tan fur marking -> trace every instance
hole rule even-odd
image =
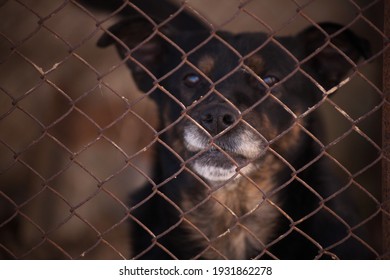
[[[248,58],[245,62],[246,65],[253,70],[256,74],[260,75],[264,70],[264,68],[265,64],[263,59],[260,55],[256,55],[256,54]]]
[[[262,131],[261,131],[263,135],[267,140],[271,140],[278,136],[278,132],[277,130],[267,115],[263,115],[261,119],[261,123]]]
[[[211,74],[212,71],[214,67],[215,63],[215,61],[213,57],[209,56],[203,56],[198,63],[198,67],[203,73],[207,75]]]
[[[299,142],[300,136],[302,132],[302,128],[300,127],[304,126],[303,121],[304,120],[300,120],[300,121],[294,123],[292,128],[275,143],[277,147],[284,151],[286,151],[296,146]]]

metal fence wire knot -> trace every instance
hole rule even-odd
[[[245,0],[165,0],[161,1],[141,0],[8,0],[0,2],[0,150],[0,259],[390,259],[390,96],[390,3],[382,0],[287,0],[267,1]]]

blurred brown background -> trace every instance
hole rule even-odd
[[[48,259],[61,258],[114,259],[128,257],[128,238],[126,218],[126,204],[130,193],[144,182],[150,171],[153,151],[149,147],[153,141],[156,114],[154,104],[135,88],[130,75],[113,48],[99,49],[94,45],[102,32],[96,26],[96,21],[70,1],[54,0],[7,0],[0,3],[0,258]],[[383,1],[355,0],[303,0],[249,1],[241,10],[237,9],[243,1],[235,0],[191,0],[186,4],[211,22],[216,28],[235,32],[250,31],[275,31],[277,35],[293,35],[313,22],[330,21],[348,25],[359,35],[371,41],[374,59],[360,67],[349,83],[343,87],[321,106],[325,118],[328,135],[329,153],[341,163],[353,178],[351,185],[357,198],[362,201],[362,214],[372,231],[369,242],[378,251],[380,244],[380,217],[376,213],[381,192],[380,177],[380,119],[382,60],[380,53],[382,45]],[[108,15],[96,13],[98,20]],[[359,121],[353,124],[346,116]],[[108,28],[114,19],[104,24]]]

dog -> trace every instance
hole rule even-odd
[[[129,217],[131,221],[132,259],[349,259],[370,257],[369,248],[358,241],[351,229],[358,221],[353,199],[339,196],[338,192],[343,186],[330,169],[331,162],[324,152],[324,146],[320,141],[323,130],[320,114],[316,110],[329,93],[336,90],[360,60],[369,56],[369,43],[341,25],[325,22],[308,27],[294,36],[270,36],[264,33],[244,33],[234,34],[223,31],[215,32],[186,10],[179,14],[180,22],[152,15],[148,18],[135,13],[114,24],[98,41],[100,48],[115,45],[121,57],[127,64],[138,87],[157,103],[160,123],[154,146],[156,153],[152,179],[131,198]],[[191,28],[185,29],[185,20],[191,23]]]

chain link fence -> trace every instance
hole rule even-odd
[[[0,259],[125,259],[133,257],[129,243],[132,239],[128,221],[134,219],[129,197],[148,182],[156,186],[152,172],[156,156],[155,147],[160,144],[180,159],[174,148],[162,140],[162,135],[172,130],[176,122],[159,131],[160,116],[155,103],[149,97],[153,94],[141,92],[136,86],[124,59],[119,57],[114,47],[100,49],[95,44],[104,33],[116,39],[109,29],[129,6],[148,20],[152,16],[128,1],[114,9],[103,11],[101,1],[96,1],[97,9],[85,6],[83,1],[69,0],[8,0],[0,1],[0,134]],[[333,93],[307,110],[321,114],[327,136],[320,136],[311,130],[305,132],[323,147],[320,156],[331,159],[333,169],[342,179],[343,185],[323,203],[337,196],[349,195],[357,202],[359,221],[348,228],[349,236],[361,244],[376,259],[389,258],[389,205],[388,105],[389,85],[388,62],[389,24],[383,11],[389,11],[389,4],[379,0],[288,0],[266,1],[221,0],[217,1],[193,0],[189,1],[171,1],[178,6],[171,16],[154,25],[157,35],[164,38],[169,44],[176,45],[161,30],[184,11],[189,11],[210,29],[210,38],[218,38],[232,53],[237,51],[228,43],[220,39],[218,31],[225,30],[237,33],[262,31],[270,35],[271,42],[278,36],[291,36],[310,26],[318,26],[318,22],[338,22],[371,42],[371,52],[364,61],[359,61],[348,75]],[[192,117],[181,101],[176,101],[186,115]],[[183,160],[184,170],[197,177]],[[310,162],[296,173],[309,169],[315,162]],[[345,59],[354,64],[347,54],[338,49]],[[299,221],[292,221],[292,228],[299,229]],[[173,181],[179,170],[163,182]],[[184,53],[182,59],[187,61],[190,54]],[[227,102],[222,92],[216,94]],[[273,243],[278,243],[283,237],[277,237]],[[279,43],[280,48],[288,52],[287,48]],[[279,155],[285,165],[291,165]],[[173,98],[171,93],[160,87],[168,95]],[[304,237],[314,242],[310,235]],[[166,76],[175,74],[173,69]],[[311,191],[313,186],[306,186]]]

